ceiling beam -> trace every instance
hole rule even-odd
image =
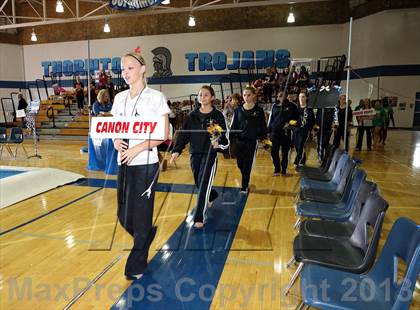
[[[8,2],[8,0],[5,0],[0,8],[0,11],[2,11]]]
[[[169,14],[190,12],[192,7],[173,7],[162,10],[150,10],[150,9],[134,11],[119,11],[114,14],[91,15],[101,9],[107,6],[109,2],[100,2],[102,5],[81,17],[65,18],[41,21],[21,23],[0,26],[0,30],[4,29],[8,29],[39,26],[64,23],[68,23],[84,21],[97,20],[108,18],[108,19],[117,18],[139,16],[165,14]],[[204,11],[220,9],[226,9],[263,6],[287,4],[291,1],[288,0],[267,0],[263,1],[240,2],[223,4],[201,5],[193,9],[196,11]],[[43,16],[46,20],[46,8],[45,4],[46,0],[42,0],[44,12]],[[294,3],[313,2],[315,0],[295,0]],[[316,0],[319,2],[330,1],[328,0]],[[82,2],[87,0],[78,0]]]

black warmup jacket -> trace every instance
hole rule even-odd
[[[313,109],[308,107],[304,107],[306,108],[301,108],[299,109],[301,117],[301,125],[300,129],[305,131],[306,132],[310,132],[312,129],[315,123],[315,117]]]
[[[289,123],[290,120],[296,120],[297,122],[296,126],[299,127],[301,126],[300,115],[299,111],[296,105],[288,100],[284,100],[283,105],[275,104],[273,105],[268,123],[268,131],[273,135],[280,136],[284,134],[284,129],[285,125]]]
[[[266,138],[267,130],[265,120],[265,116],[264,112],[262,108],[255,105],[252,109],[248,110],[244,109],[242,106],[235,109],[229,135],[230,139],[234,138],[240,141],[244,141],[248,140],[251,141],[262,140]]]
[[[190,145],[189,150],[191,154],[207,154],[210,147],[210,134],[206,131],[212,122],[222,126],[223,131],[218,140],[219,144],[219,150],[223,151],[227,149],[229,145],[226,123],[224,116],[220,111],[215,108],[208,114],[202,114],[197,107],[188,116],[181,130],[180,130],[176,139],[176,143],[171,153],[181,153],[182,151],[189,142]],[[204,115],[203,119],[199,116]]]

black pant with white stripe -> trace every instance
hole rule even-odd
[[[212,187],[213,182],[217,167],[217,154],[214,150],[210,150],[208,154],[200,153],[195,153],[190,155],[190,162],[192,170],[194,176],[195,184],[198,190],[196,207],[194,217],[194,222],[204,222],[204,213],[206,208],[209,201],[212,202],[217,198],[218,194]]]
[[[256,141],[248,140],[243,141],[238,141],[237,146],[236,154],[237,160],[237,165],[241,172],[242,176],[242,185],[241,190],[247,190],[249,184],[252,166],[253,164],[256,151],[256,147],[257,145]]]
[[[119,166],[118,177],[118,185],[117,189],[118,207],[117,215],[120,223],[125,229],[134,239],[134,244],[128,257],[125,269],[125,276],[142,274],[146,270],[149,247],[156,233],[156,227],[152,227],[155,191],[157,183],[157,177],[152,185],[152,183],[159,170],[159,166],[157,162],[156,164],[129,166]],[[150,188],[150,192],[146,191]]]

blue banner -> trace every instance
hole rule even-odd
[[[152,6],[162,4],[160,3],[164,0],[109,0],[109,5],[111,8],[123,10],[139,10],[148,8]]]

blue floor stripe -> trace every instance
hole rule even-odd
[[[146,272],[141,279],[134,281],[112,307],[113,310],[122,309],[168,309],[196,310],[209,309],[230,249],[247,199],[245,195],[240,195],[238,188],[223,188],[213,207],[207,211],[207,221],[204,230],[197,230],[184,221],[177,229],[160,251],[152,259]]]
[[[0,172],[0,179],[6,178],[12,176],[27,172],[28,172],[27,170],[21,171],[23,170],[7,170],[1,169]]]
[[[4,235],[15,230],[30,224],[49,215],[58,211],[66,207],[95,193],[102,189],[103,188],[99,188],[92,191],[65,204],[39,216],[9,229],[2,232],[0,227],[0,236]]]

